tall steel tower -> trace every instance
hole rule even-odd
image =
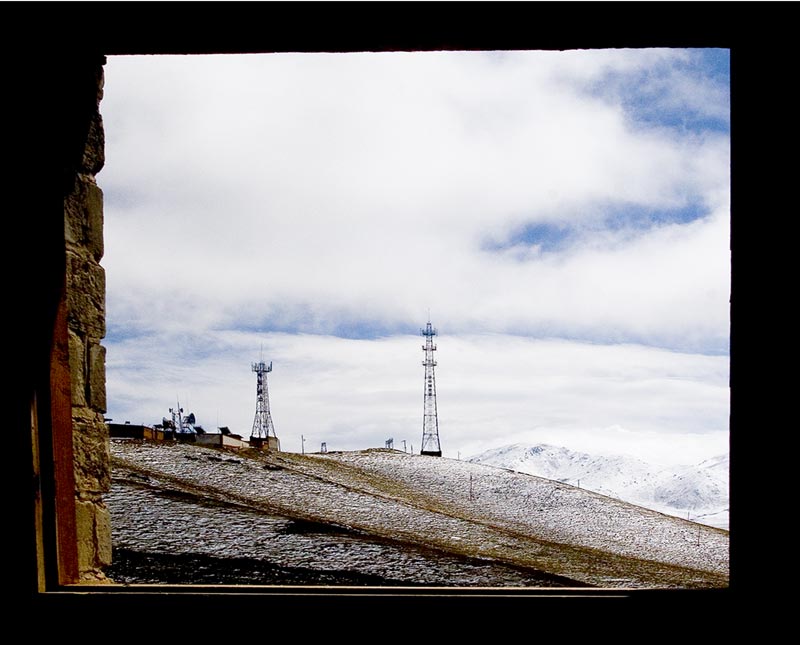
[[[252,371],[257,374],[257,400],[255,416],[251,436],[251,443],[270,446],[270,437],[274,437],[277,440],[270,412],[267,379],[266,374],[272,371],[272,362],[268,365],[261,361],[257,363],[252,363]]]
[[[437,456],[441,457],[441,451],[438,428],[435,376],[434,368],[436,364],[433,353],[436,349],[432,339],[437,333],[428,320],[425,330],[420,330],[421,335],[426,337],[425,345],[421,347],[425,353],[425,359],[422,364],[425,368],[423,429],[421,455]]]

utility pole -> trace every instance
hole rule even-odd
[[[406,441],[407,440],[402,440],[403,446],[404,448],[404,452],[407,452]]]
[[[304,447],[305,439],[303,435],[301,433],[301,452],[304,456]]]

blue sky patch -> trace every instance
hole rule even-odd
[[[596,216],[586,221],[562,223],[544,222],[529,223],[515,229],[504,238],[485,239],[481,247],[485,251],[494,252],[517,248],[533,249],[538,248],[539,253],[555,253],[567,250],[580,242],[588,235],[601,231],[642,233],[658,226],[688,224],[704,217],[708,214],[704,204],[692,202],[675,208],[661,209],[635,204],[617,204],[601,207],[594,207]]]
[[[708,77],[721,84],[730,86],[730,50],[717,48],[693,49],[692,53],[696,55],[699,61],[699,65],[705,70]]]
[[[500,241],[494,240],[485,242],[482,247],[485,251],[498,251],[519,246],[530,247],[538,246],[541,252],[555,252],[566,249],[574,239],[576,232],[574,228],[563,224],[543,223],[534,223],[525,225],[511,233],[505,240]]]
[[[396,335],[417,334],[424,325],[424,314],[416,324],[399,321],[388,322],[371,319],[367,316],[356,319],[349,315],[336,311],[313,315],[309,307],[298,307],[295,312],[283,311],[278,315],[273,315],[262,323],[236,324],[236,330],[257,333],[274,333],[327,335],[347,339],[372,340]]]
[[[116,324],[110,315],[107,322],[107,332],[104,340],[104,344],[118,344],[126,341],[135,339],[147,334],[133,326],[122,324]]]
[[[602,219],[602,228],[613,231],[628,229],[642,230],[670,224],[687,224],[706,216],[707,212],[701,204],[691,203],[684,206],[668,209],[655,209],[634,204],[626,204],[616,205],[608,209]]]
[[[709,49],[690,49],[687,60],[671,60],[650,68],[633,73],[610,72],[590,88],[591,94],[609,99],[622,106],[628,118],[635,124],[651,127],[665,127],[693,133],[707,132],[730,133],[730,51],[726,49]]]
[[[359,321],[344,320],[333,326],[332,335],[342,338],[355,339],[365,339],[372,340],[389,336],[406,334],[418,332],[418,327],[425,324],[423,322],[416,326],[397,324],[388,325],[381,322],[357,320]]]

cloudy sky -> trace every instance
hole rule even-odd
[[[324,440],[330,450],[382,446],[388,437],[418,452],[422,433],[423,359],[419,330],[429,318],[438,329],[437,376],[440,437],[445,457],[464,457],[511,442],[546,442],[592,452],[625,453],[665,463],[693,463],[728,450],[730,253],[729,248],[729,56],[726,50],[647,49],[557,52],[468,52],[109,57],[102,111],[106,129],[106,166],[97,179],[105,194],[109,418],[156,424],[177,401],[209,430],[223,424],[248,437],[255,412],[254,360],[274,361],[269,383],[273,421],[285,451],[316,450]]]

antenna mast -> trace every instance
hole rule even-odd
[[[267,380],[267,373],[272,372],[272,361],[268,365],[261,360],[257,363],[251,363],[252,370],[257,376],[257,397],[256,410],[250,440],[251,444],[270,448],[274,447],[279,450],[279,445],[273,424],[270,411]]]
[[[438,420],[436,396],[435,371],[436,362],[433,353],[437,349],[432,339],[438,332],[433,328],[429,318],[425,329],[419,332],[427,339],[422,347],[426,357],[422,363],[425,368],[423,430],[421,455],[425,455],[441,457],[441,449],[438,430]]]

